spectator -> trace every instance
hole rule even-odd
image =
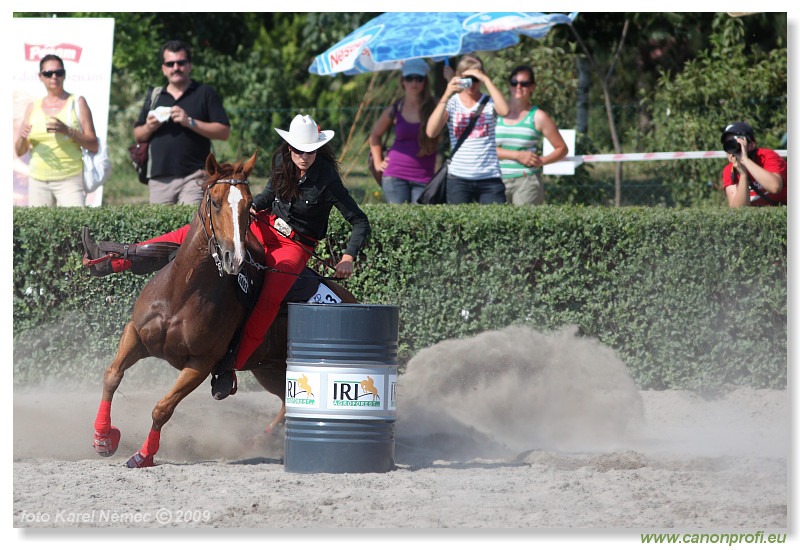
[[[470,134],[450,161],[446,186],[447,202],[453,204],[476,202],[481,204],[506,202],[504,187],[496,150],[495,131],[498,116],[506,116],[509,111],[508,103],[489,77],[483,71],[483,64],[477,56],[465,55],[458,62],[454,76],[448,82],[444,95],[438,103],[427,123],[427,135],[432,138],[437,136],[447,124],[452,149],[469,123],[470,117],[476,113],[484,96],[481,92],[481,84],[485,85],[490,96]],[[462,85],[462,79],[466,80],[469,85]]]
[[[149,92],[134,128],[134,137],[137,142],[149,142],[150,159],[148,177],[150,204],[196,204],[202,199],[203,192],[200,186],[204,179],[204,165],[211,148],[211,140],[227,140],[230,134],[230,123],[219,96],[212,87],[196,82],[190,78],[192,68],[190,47],[182,41],[169,41],[161,47],[162,72],[169,82],[157,97],[154,105],[149,105]]]
[[[336,265],[334,277],[347,278],[353,274],[354,262],[371,231],[368,219],[343,185],[332,149],[328,143],[334,136],[333,130],[322,131],[310,116],[296,115],[288,131],[275,129],[284,140],[273,156],[271,177],[262,193],[253,198],[253,206],[257,213],[249,228],[264,247],[267,266],[262,292],[241,333],[241,342],[234,344],[225,359],[218,379],[212,381],[212,392],[217,399],[223,399],[236,391],[236,370],[240,370],[262,341],[278,312],[281,302],[305,266],[317,244],[327,233],[330,212],[335,206],[352,227],[351,235],[344,253]],[[114,244],[107,250],[124,250],[124,256],[90,266],[87,261],[105,257],[107,253],[84,231],[82,241],[85,253],[84,263],[93,275],[102,276],[129,269],[136,271],[136,262],[148,260],[136,254],[138,245],[148,243],[182,243],[189,230],[187,226],[130,247]]]
[[[435,172],[438,140],[427,136],[426,131],[427,122],[436,105],[436,101],[431,93],[428,75],[429,67],[423,59],[413,59],[404,63],[401,72],[402,76],[401,85],[405,96],[392,106],[384,110],[374,126],[369,138],[369,142],[375,169],[383,173],[381,185],[387,202],[396,204],[409,202],[414,205]],[[385,158],[383,156],[382,137],[390,131],[394,125],[395,139]]]
[[[496,131],[497,153],[500,163],[507,201],[516,205],[529,204],[540,205],[544,203],[544,193],[542,177],[542,166],[559,161],[567,155],[568,148],[551,117],[544,111],[531,103],[531,96],[536,87],[534,72],[530,66],[520,65],[511,71],[509,82],[511,88],[510,111],[507,116],[499,118]],[[540,156],[542,135],[548,140],[554,149],[548,156]]]
[[[97,152],[99,144],[95,131],[91,112],[85,98],[75,96],[65,91],[64,86],[66,72],[62,58],[50,54],[43,57],[39,64],[39,78],[47,92],[43,98],[35,100],[28,105],[14,142],[16,156],[20,157],[30,152],[28,187],[28,206],[84,206],[86,195],[83,185],[83,163],[81,147],[93,152]]]
[[[745,122],[740,121],[729,125],[723,131],[721,139],[729,163],[722,171],[722,185],[730,207],[787,205],[787,162],[772,150],[758,147],[752,127]]]

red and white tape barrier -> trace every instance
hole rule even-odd
[[[690,159],[726,158],[726,153],[723,151],[695,151],[691,152],[663,152],[641,153],[605,154],[583,155],[570,157],[566,157],[560,162],[567,162],[571,161],[579,164],[583,162],[609,162],[632,161],[646,161],[665,160]],[[783,157],[787,157],[787,150],[775,150],[777,154]]]

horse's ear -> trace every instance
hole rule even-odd
[[[253,155],[244,165],[243,169],[246,175],[249,176],[255,166],[258,154],[257,150]]]
[[[220,171],[220,166],[217,162],[212,152],[208,154],[205,167],[207,173],[212,176],[218,174]]]

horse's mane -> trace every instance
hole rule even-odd
[[[227,177],[231,177],[237,173],[242,173],[244,161],[240,160],[235,163],[226,162],[219,165],[219,172],[213,175],[208,174],[206,180],[203,185],[203,190],[207,189],[210,185],[219,180]]]

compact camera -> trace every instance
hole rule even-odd
[[[465,78],[461,78],[458,82],[460,86],[464,89],[471,87],[473,83],[473,79],[470,77],[466,77]]]
[[[729,138],[724,141],[723,146],[724,152],[735,155],[741,153],[741,148],[740,143],[735,138],[743,138],[747,141],[747,137],[742,135],[737,135]]]

